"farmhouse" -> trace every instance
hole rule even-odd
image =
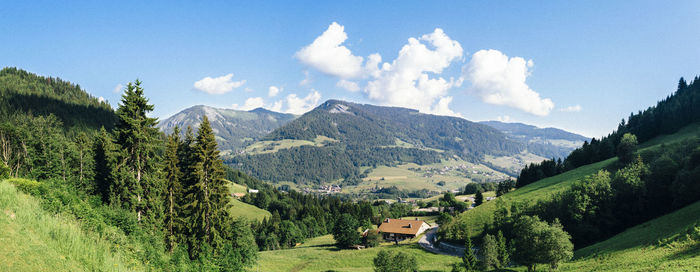
[[[397,241],[414,238],[422,233],[430,227],[428,224],[421,220],[412,220],[394,219],[386,218],[379,227],[378,231],[382,233],[384,240]]]

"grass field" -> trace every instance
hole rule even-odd
[[[339,250],[333,245],[334,241],[330,234],[312,239],[294,249],[260,252],[258,264],[248,271],[293,271],[297,272],[306,271],[321,271],[368,272],[373,271],[373,259],[380,249],[387,249],[401,251],[416,257],[420,271],[450,271],[451,264],[460,261],[460,258],[430,253],[422,249],[417,243],[394,245],[385,244],[379,247],[361,250]]]
[[[113,248],[111,244],[96,235],[83,232],[75,221],[57,215],[49,214],[42,209],[37,199],[17,191],[14,186],[5,181],[0,181],[0,271],[140,271],[145,269],[138,263],[130,261]]]
[[[379,166],[371,170],[367,177],[359,184],[355,186],[348,186],[343,188],[343,193],[369,193],[374,187],[388,187],[395,186],[403,190],[411,191],[425,189],[440,192],[461,189],[467,184],[476,179],[484,180],[489,179],[497,180],[505,178],[506,176],[485,166],[471,163],[461,160],[455,160],[453,159],[434,164],[423,165],[419,165],[412,163],[401,164],[394,167],[384,166]],[[361,169],[363,171],[370,168],[365,167]],[[444,185],[437,185],[442,181]]]
[[[271,216],[270,212],[264,210],[257,207],[240,201],[235,198],[231,198],[231,206],[229,210],[230,215],[236,218],[241,217],[245,218],[249,220],[254,220],[261,221],[265,218]],[[229,191],[231,194],[236,193],[247,193],[247,187],[243,185],[237,184],[229,181]]]
[[[261,221],[265,218],[269,218],[271,216],[270,212],[261,209],[257,207],[240,201],[236,199],[232,199],[231,202],[232,206],[229,210],[230,215],[236,218],[241,217],[245,218],[249,220],[254,220]]]
[[[576,251],[574,261],[563,265],[562,270],[583,271],[700,271],[700,201],[677,211],[631,228],[607,240]]]
[[[287,149],[289,148],[307,145],[316,146],[324,146],[326,142],[333,142],[337,141],[337,140],[324,136],[316,136],[315,141],[302,140],[298,140],[286,139],[274,141],[259,141],[252,144],[246,147],[244,151],[247,154],[252,154],[250,155],[259,154],[274,153],[282,149]]]

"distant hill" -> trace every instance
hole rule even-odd
[[[218,144],[220,149],[224,155],[234,153],[246,145],[260,139],[275,129],[287,123],[295,118],[295,115],[275,112],[260,108],[249,111],[242,111],[230,109],[224,109],[198,105],[186,109],[168,118],[161,121],[158,126],[161,130],[167,133],[171,133],[175,126],[179,126],[183,132],[189,126],[194,128],[198,127],[202,117],[206,114],[217,137]]]
[[[457,158],[471,162],[482,162],[487,155],[493,157],[514,156],[527,151],[543,157],[550,157],[561,152],[558,147],[536,143],[526,143],[509,136],[490,126],[469,121],[461,118],[424,114],[412,109],[393,107],[385,107],[334,100],[329,100],[307,113],[272,132],[253,146],[249,146],[244,153],[227,160],[228,163],[258,178],[269,181],[291,181],[297,183],[313,182],[318,183],[339,179],[352,180],[360,177],[359,168],[365,166],[390,165],[409,162],[420,164],[435,163],[447,158]]]
[[[541,128],[531,125],[520,123],[509,123],[497,121],[483,121],[478,123],[480,123],[494,128],[516,139],[526,143],[549,145],[560,147],[562,152],[556,157],[566,157],[570,152],[579,147],[586,141],[590,141],[590,139],[584,136],[566,131],[561,129],[549,127],[550,128]]]

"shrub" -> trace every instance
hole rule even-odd
[[[10,178],[12,179],[7,179],[8,182],[12,184],[21,191],[32,195],[37,195],[39,191],[39,189],[40,183],[34,180],[27,179],[21,178]]]

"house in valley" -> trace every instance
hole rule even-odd
[[[414,238],[430,228],[430,225],[421,220],[414,220],[394,219],[388,218],[383,221],[378,230],[382,235],[385,240],[398,242],[402,240]]]

